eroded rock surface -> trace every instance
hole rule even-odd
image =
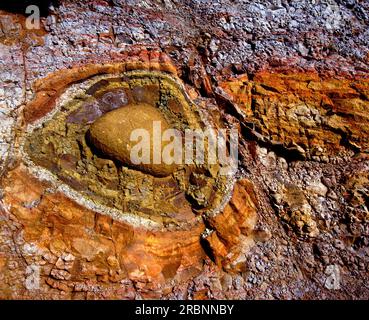
[[[369,261],[368,174],[369,170],[368,147],[368,4],[364,1],[135,1],[60,1],[46,10],[38,30],[27,30],[24,15],[0,11],[0,298],[46,299],[134,299],[145,298],[204,299],[368,299]],[[86,134],[93,124],[132,105],[151,105],[171,126],[176,124],[178,129],[212,126],[216,128],[239,128],[239,160],[237,173],[232,178],[219,177],[217,167],[180,167],[157,172],[128,165],[123,151],[93,145]],[[108,137],[99,133],[94,137],[103,140]],[[112,136],[107,143],[111,147],[114,143]]]

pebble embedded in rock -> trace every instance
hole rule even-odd
[[[170,128],[169,124],[158,109],[147,104],[131,104],[112,111],[104,115],[92,124],[89,131],[91,141],[97,149],[98,149],[104,154],[123,163],[128,166],[159,177],[167,176],[173,173],[175,169],[175,164],[169,165],[163,163],[157,164],[153,164],[153,142],[158,143],[162,136],[156,137],[153,133],[154,121],[160,121],[161,125],[161,133]],[[133,147],[139,142],[130,140],[131,132],[136,129],[146,129],[150,134],[150,164],[135,164],[131,161],[130,152]],[[164,141],[161,145],[161,151],[166,144]]]

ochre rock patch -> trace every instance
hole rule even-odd
[[[148,230],[117,221],[108,216],[100,214],[79,205],[51,187],[48,183],[39,180],[30,175],[22,164],[8,173],[1,183],[4,188],[3,201],[9,209],[8,214],[22,226],[22,231],[25,242],[36,246],[43,263],[42,270],[49,270],[41,275],[41,284],[71,294],[80,287],[95,283],[113,284],[126,279],[133,281],[149,297],[153,297],[165,287],[169,280],[174,279],[178,284],[199,273],[206,255],[199,238],[206,228],[202,222],[188,230],[171,231],[165,230]],[[254,231],[257,220],[256,201],[252,183],[247,180],[240,180],[235,184],[233,196],[223,212],[205,222],[214,230],[205,240],[209,245],[216,263],[220,266],[227,268],[254,242]]]
[[[205,237],[205,240],[208,244],[215,260],[217,264],[227,267],[235,260],[253,243],[254,237],[254,231],[257,221],[257,200],[253,185],[248,179],[242,179],[235,184],[232,198],[224,209],[222,213],[208,219],[207,222],[213,231],[209,236]]]
[[[368,133],[369,79],[322,78],[317,73],[273,73],[264,71],[257,73],[251,81],[244,75],[221,82],[220,86],[226,95],[239,109],[243,116],[243,122],[247,125],[250,136],[277,146],[281,145],[300,154],[303,158],[326,162],[339,155],[346,156],[348,151],[359,152],[367,152],[369,147]]]
[[[172,231],[164,230],[148,230],[117,221],[110,217],[92,211],[83,207],[66,197],[63,193],[51,191],[50,185],[35,178],[29,174],[24,166],[20,166],[9,172],[2,182],[4,189],[3,201],[9,209],[8,214],[21,224],[24,240],[28,243],[36,246],[43,262],[43,270],[50,270],[46,273],[41,275],[42,283],[46,283],[51,287],[70,292],[76,287],[88,282],[116,283],[124,279],[129,279],[140,284],[142,288],[149,290],[158,290],[169,279],[174,279],[179,283],[200,271],[205,254],[200,243],[200,235],[204,230],[204,225],[201,223],[189,230]]]

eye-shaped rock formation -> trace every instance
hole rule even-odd
[[[27,130],[24,143],[25,159],[29,158],[31,167],[34,164],[47,169],[68,185],[96,204],[108,207],[123,219],[126,214],[148,218],[150,222],[178,225],[182,223],[188,224],[199,219],[202,213],[215,214],[221,210],[231,190],[234,177],[221,174],[221,164],[187,164],[183,162],[168,164],[162,159],[155,163],[153,148],[154,144],[153,127],[155,122],[161,127],[155,139],[160,140],[165,129],[173,128],[183,133],[187,130],[203,130],[212,124],[203,121],[195,104],[191,102],[175,78],[165,74],[152,71],[130,71],[118,75],[108,75],[90,79],[80,88],[76,85],[63,95],[53,112],[40,119]],[[146,130],[151,136],[149,142],[150,162],[134,164],[131,160],[131,152],[136,142],[130,140],[135,129]],[[168,142],[162,141],[159,151],[160,155]]]
[[[256,223],[256,197],[251,184],[246,179],[235,183],[235,176],[220,174],[222,164],[133,164],[129,156],[131,131],[138,128],[151,130],[153,121],[160,121],[163,129],[174,128],[181,132],[191,129],[221,128],[221,122],[212,122],[212,116],[192,102],[167,58],[159,53],[142,51],[139,56],[141,60],[107,65],[91,65],[58,72],[37,83],[35,99],[24,108],[24,129],[18,135],[19,151],[19,164],[2,179],[5,191],[3,201],[11,205],[8,214],[15,215],[24,225],[26,239],[46,254],[72,255],[71,267],[64,270],[55,270],[46,281],[51,287],[66,287],[66,281],[73,279],[75,285],[87,279],[102,277],[108,282],[116,282],[127,278],[142,284],[143,288],[157,290],[174,279],[177,284],[198,273],[206,255],[225,268],[235,268],[238,264],[231,264],[252,245],[254,227]]]

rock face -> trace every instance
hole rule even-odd
[[[233,196],[221,214],[217,215],[209,220],[210,225],[214,231],[209,235],[204,238],[209,246],[217,263],[231,270],[244,269],[243,261],[236,260],[243,253],[247,253],[255,238],[254,230],[257,223],[257,202],[254,188],[252,182],[244,179],[236,184],[233,191]]]
[[[4,216],[13,217],[28,229],[31,234],[24,237],[38,250],[35,255],[46,252],[46,259],[60,261],[40,283],[65,292],[70,297],[74,296],[74,286],[83,286],[83,279],[95,279],[106,282],[106,296],[117,297],[118,287],[113,284],[125,280],[135,286],[139,283],[141,294],[145,297],[160,297],[164,290],[169,293],[174,284],[182,285],[201,272],[201,265],[207,256],[204,250],[202,240],[206,232],[205,223],[213,224],[223,237],[234,232],[232,228],[226,227],[228,217],[236,217],[242,225],[245,220],[248,230],[231,235],[232,241],[226,243],[226,249],[233,252],[231,256],[218,252],[211,242],[211,260],[220,261],[223,268],[234,269],[233,262],[250,248],[244,245],[253,242],[256,219],[256,198],[247,198],[247,191],[239,192],[246,185],[243,181],[235,185],[236,194],[232,197],[245,197],[250,207],[240,204],[234,209],[224,207],[233,190],[234,177],[220,174],[221,164],[163,165],[133,165],[130,158],[130,134],[135,128],[153,131],[153,121],[161,121],[160,139],[163,130],[172,127],[180,131],[187,128],[198,129],[205,126],[202,121],[210,123],[212,116],[202,118],[195,106],[174,75],[162,74],[160,64],[157,70],[130,70],[120,74],[115,73],[84,79],[78,78],[78,82],[89,81],[80,88],[79,83],[73,84],[76,78],[64,78],[71,88],[59,97],[51,97],[46,104],[37,105],[36,113],[34,104],[42,94],[37,95],[25,108],[23,118],[25,125],[17,138],[20,156],[16,165],[8,170],[2,181],[3,190]],[[39,242],[40,233],[49,233],[45,218],[50,216],[53,225],[49,240]],[[44,90],[48,90],[60,78],[60,73],[56,73],[43,81]],[[126,70],[128,63],[110,66],[112,70]],[[60,246],[61,250],[55,259],[50,257],[54,246]],[[85,69],[85,74],[89,74],[103,66],[90,66]],[[228,213],[225,219],[216,220],[224,208]],[[53,245],[52,239],[57,239],[56,234],[60,234],[60,241]],[[24,205],[24,209],[33,211],[30,216],[19,207]],[[74,234],[73,228],[85,230]],[[59,203],[53,210],[50,203]],[[216,126],[220,127],[223,123],[218,119]],[[64,256],[74,256],[67,262]],[[26,189],[33,189],[32,193],[26,194]],[[153,143],[154,136],[149,137],[149,142]],[[66,262],[70,265],[67,269],[63,267]],[[91,224],[83,224],[90,219]],[[15,194],[26,196],[18,198]]]
[[[368,79],[353,80],[329,78],[322,78],[316,73],[273,74],[262,72],[256,74],[252,81],[243,76],[229,80],[221,84],[225,92],[238,107],[244,116],[245,122],[250,134],[272,145],[276,148],[283,148],[290,151],[291,156],[326,162],[333,161],[338,157],[343,157],[356,152],[368,150],[368,117],[365,111],[369,106],[368,98],[369,90],[369,83]]]
[[[153,231],[120,222],[116,219],[95,212],[77,204],[66,197],[62,192],[52,191],[49,184],[39,181],[30,175],[24,167],[20,166],[9,174],[4,181],[6,185],[4,203],[12,203],[11,211],[2,211],[2,217],[18,223],[17,227],[23,225],[22,248],[31,248],[25,254],[27,264],[41,268],[39,286],[35,289],[40,295],[57,296],[59,291],[64,293],[65,298],[82,298],[91,297],[90,289],[100,287],[97,297],[111,297],[131,299],[137,295],[133,287],[135,282],[142,288],[144,297],[158,297],[164,292],[170,292],[171,288],[168,279],[180,283],[199,273],[201,269],[201,262],[205,255],[200,244],[199,237],[204,227],[200,224],[188,231]],[[23,287],[22,279],[13,282],[13,271],[4,266],[2,274],[2,287],[13,285]],[[16,264],[19,273],[24,263],[15,256],[7,256],[5,262]],[[34,290],[22,293],[25,298],[32,298]],[[3,298],[15,297],[12,293],[7,294],[5,290],[1,293]],[[125,279],[124,286],[120,283]]]
[[[166,120],[157,108],[144,104],[139,105],[129,105],[110,112],[97,119],[89,129],[91,140],[95,146],[105,154],[130,166],[135,167],[142,171],[158,176],[169,176],[175,169],[175,162],[171,165],[165,163],[161,158],[163,150],[169,142],[162,142],[163,133],[170,128]],[[149,141],[142,141],[142,148],[137,148],[139,138],[143,139],[142,132],[135,137],[133,142],[131,138],[136,130],[145,130],[149,135]],[[132,148],[136,147],[137,151],[133,154],[138,155],[139,151],[148,154],[148,159],[142,161],[148,163],[141,163],[141,158],[139,157],[132,159]],[[154,164],[153,158],[154,152],[159,152],[160,156],[160,164]],[[154,134],[155,126],[160,126],[158,132]],[[159,146],[157,151],[153,150],[157,144]],[[146,142],[146,148],[144,144]]]
[[[95,1],[81,2],[60,0],[58,4],[45,9],[38,29],[27,29],[25,12],[11,13],[5,5],[0,5],[0,213],[0,299],[7,299],[300,299],[368,299],[369,246],[368,185],[369,178],[368,137],[369,66],[368,41],[368,3],[356,1],[277,2],[273,1]],[[120,129],[151,128],[151,120],[158,120],[182,132],[187,129],[238,129],[238,166],[234,175],[220,175],[222,165],[133,165],[128,155],[127,139],[129,131]]]

